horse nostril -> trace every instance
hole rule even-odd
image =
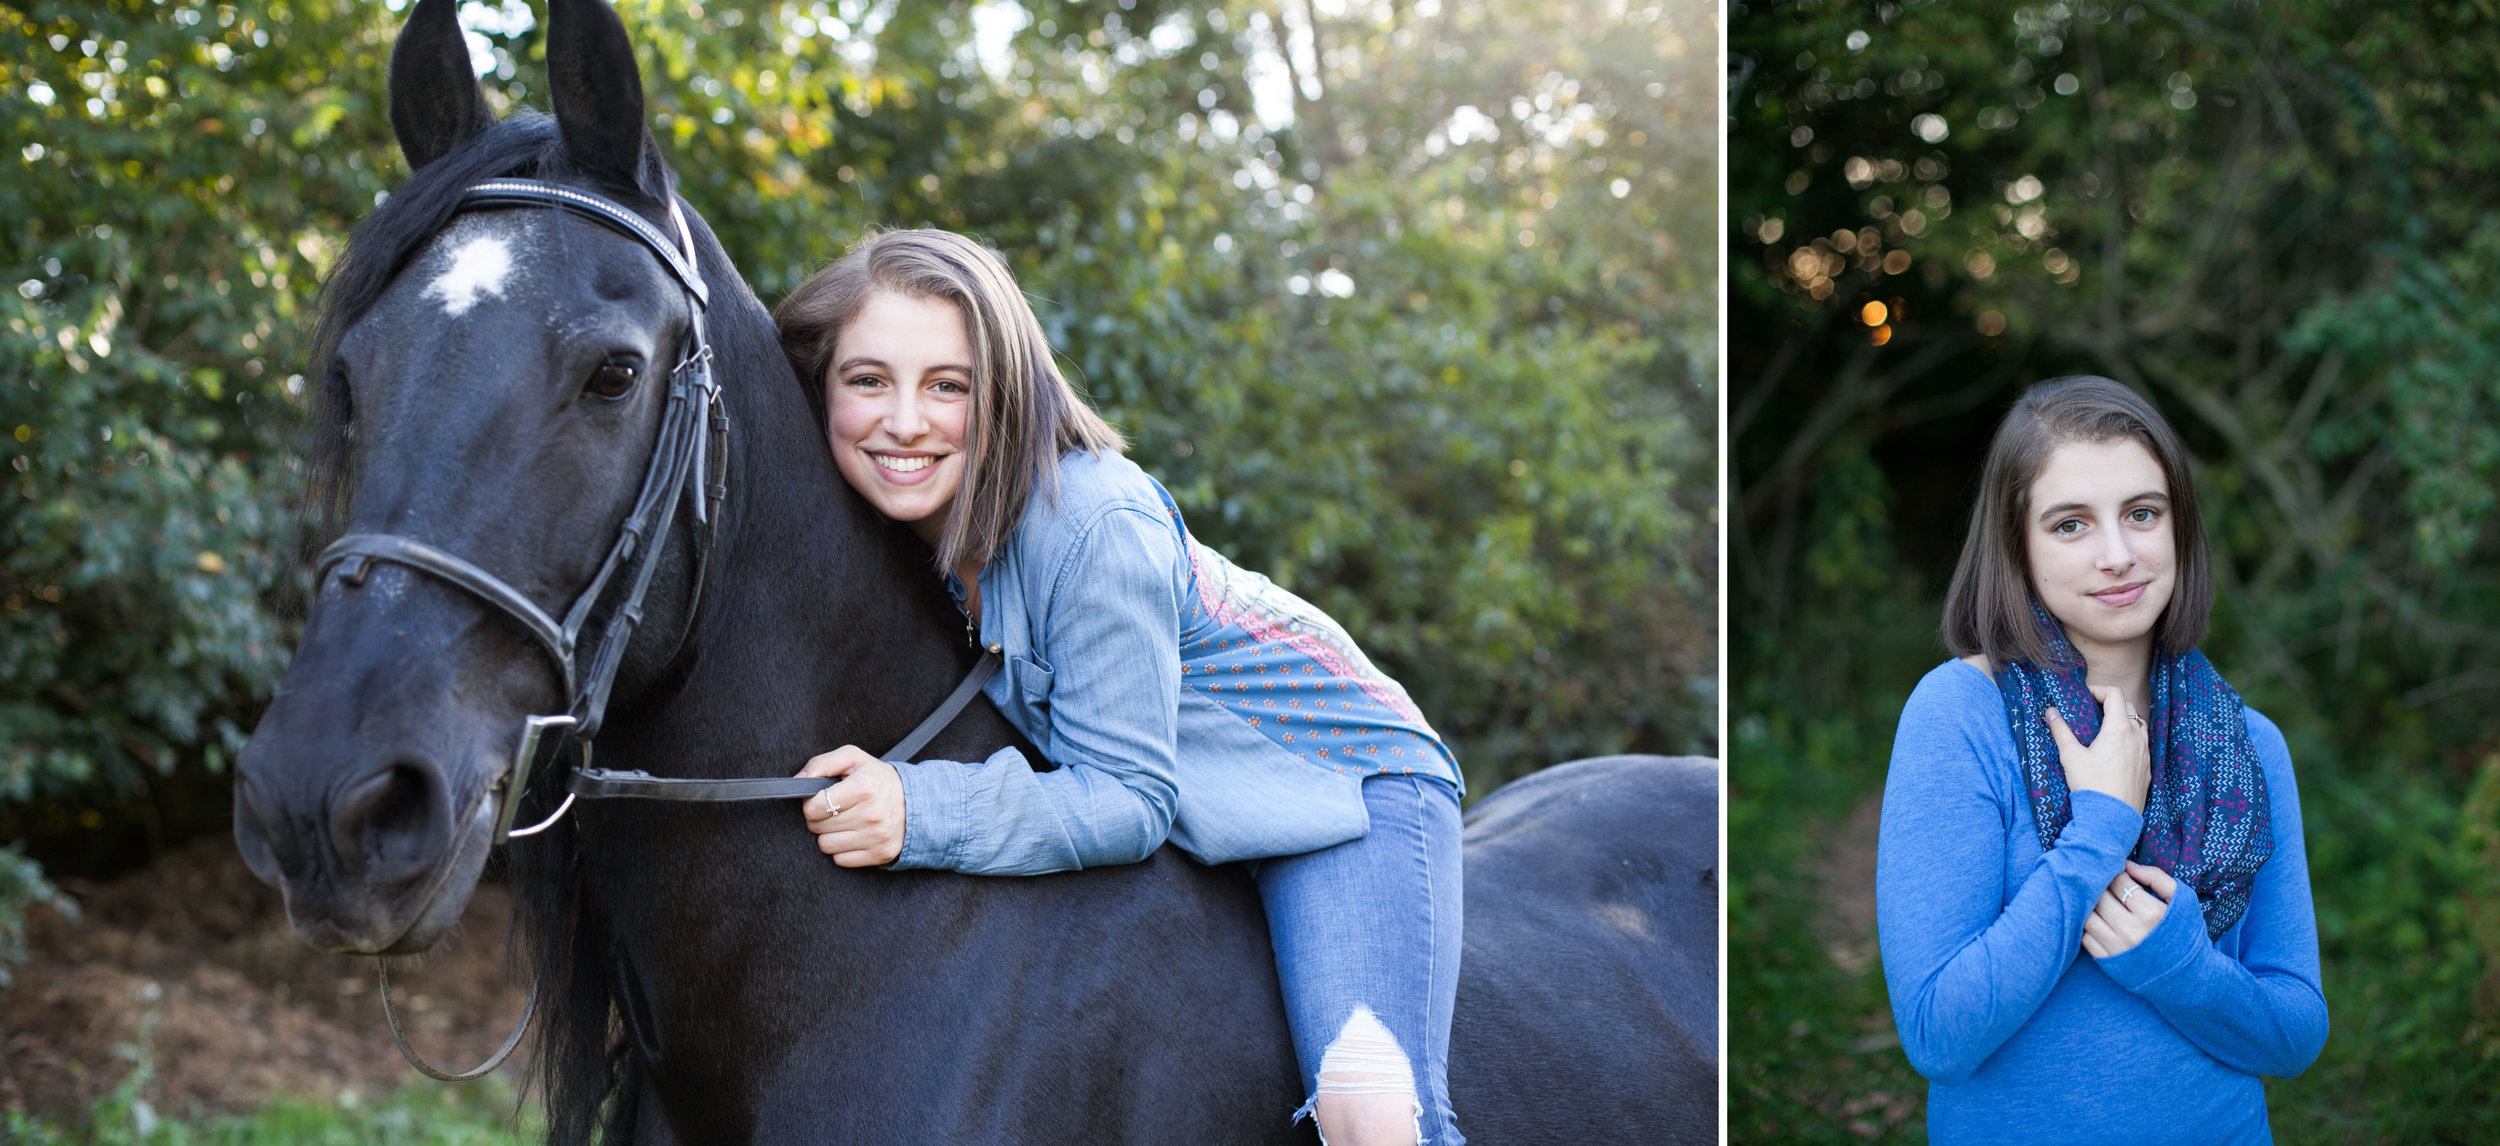
[[[448,812],[439,806],[441,789],[433,769],[420,763],[402,761],[383,768],[339,792],[333,802],[331,825],[334,849],[350,867],[363,867],[369,879],[420,870],[430,865],[440,850]]]

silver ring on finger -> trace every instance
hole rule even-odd
[[[841,810],[834,802],[831,786],[821,791],[827,817],[838,815]]]
[[[2146,726],[2146,720],[2140,715],[2131,711],[2127,713],[2127,718],[2138,727],[2141,728]]]
[[[2123,907],[2127,905],[2132,898],[2142,890],[2142,885],[2136,884],[2129,887],[2118,899],[2119,904]]]

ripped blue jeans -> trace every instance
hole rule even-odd
[[[1366,836],[1314,852],[1253,861],[1249,867],[1263,900],[1307,1100],[1293,1118],[1312,1116],[1321,1090],[1344,1089],[1339,1073],[1376,1074],[1402,1066],[1412,1074],[1422,1146],[1461,1146],[1448,1095],[1447,1060],[1461,946],[1462,896],[1459,797],[1451,783],[1426,776],[1392,774],[1368,777],[1361,786],[1371,825]],[[1382,1047],[1383,1031],[1395,1048]]]

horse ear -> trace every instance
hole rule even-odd
[[[457,22],[456,0],[420,0],[403,26],[392,52],[389,81],[390,115],[395,134],[412,171],[424,167],[493,125],[495,119],[485,104],[473,72],[464,35]]]
[[[548,69],[553,109],[571,158],[591,176],[620,188],[634,188],[647,137],[644,122],[644,102],[638,67],[623,25],[606,0],[551,0],[549,10]]]

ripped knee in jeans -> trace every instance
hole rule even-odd
[[[1421,1109],[1410,1059],[1370,1008],[1358,1005],[1327,1049],[1317,1074],[1318,1088],[1311,1105],[1325,1146],[1415,1146],[1421,1139]]]

